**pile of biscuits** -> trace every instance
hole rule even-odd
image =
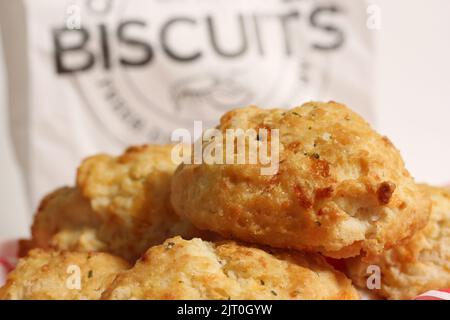
[[[450,287],[450,190],[417,184],[406,169],[399,152],[388,139],[375,132],[366,121],[345,106],[334,102],[325,103],[311,102],[290,110],[250,107],[234,110],[223,115],[216,129],[225,134],[230,129],[278,131],[278,169],[274,174],[262,175],[260,169],[268,165],[258,162],[253,164],[179,163],[173,159],[173,145],[151,145],[129,148],[122,156],[97,155],[84,160],[78,170],[75,186],[60,188],[42,200],[32,225],[32,238],[21,242],[21,259],[0,292],[0,299],[360,299],[360,292],[369,290],[382,299],[410,299],[427,290]],[[244,143],[260,142],[260,136],[250,137]],[[233,157],[239,157],[238,148],[232,148]]]

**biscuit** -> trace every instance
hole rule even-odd
[[[278,247],[320,252],[330,257],[342,258],[355,256],[359,254],[374,255],[393,246],[424,226],[430,211],[430,202],[417,186],[405,167],[399,152],[388,139],[376,133],[366,121],[345,106],[334,102],[324,103],[312,102],[288,111],[279,109],[266,110],[255,107],[249,107],[228,112],[223,116],[217,129],[224,135],[228,129],[265,129],[269,132],[279,129],[279,169],[274,175],[263,175],[260,169],[266,166],[260,163],[254,164],[187,164],[180,165],[173,177],[171,199],[175,211],[199,228],[214,231],[228,238]],[[238,152],[235,144],[232,156],[237,157]],[[248,146],[251,139],[260,141],[258,136],[246,140]]]
[[[100,219],[92,209],[88,200],[81,195],[79,189],[75,188],[63,187],[49,194],[41,201],[31,229],[32,235],[31,241],[20,241],[20,256],[25,256],[29,250],[35,248],[64,250],[83,251],[103,251],[107,250],[105,243],[98,238],[97,232],[100,223]]]
[[[188,222],[175,214],[170,204],[169,198],[171,177],[178,164],[171,160],[172,145],[148,145],[128,148],[123,155],[116,157],[103,154],[94,156],[84,160],[78,170],[76,187],[60,189],[45,198],[41,203],[32,228],[32,247],[51,248],[63,250],[102,251],[108,252],[133,262],[152,245],[159,244],[170,236],[181,235],[188,238],[203,235]],[[26,242],[22,242],[24,249],[31,245]]]
[[[106,287],[110,285],[117,273],[130,267],[127,262],[120,258],[104,253],[59,252],[55,251],[46,251],[42,249],[36,249],[29,252],[28,256],[20,260],[16,269],[9,274],[5,285],[0,290],[0,300],[98,300]]]
[[[120,274],[103,294],[102,299],[122,300],[135,299],[202,299],[333,299],[359,299],[358,293],[344,274],[333,270],[320,255],[291,252],[280,250],[267,251],[253,247],[245,246],[232,241],[212,243],[197,238],[187,241],[179,237],[166,240],[163,245],[155,246],[147,251],[132,269]]]
[[[450,189],[422,186],[432,199],[432,212],[426,227],[417,233],[403,245],[397,246],[370,260],[358,258],[349,259],[347,262],[348,274],[359,287],[367,288],[367,279],[372,273],[367,271],[369,266],[378,266],[381,274],[379,290],[374,290],[377,294],[390,299],[411,299],[429,290],[436,289],[444,289],[450,287]]]

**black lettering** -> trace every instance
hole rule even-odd
[[[111,66],[110,49],[108,43],[108,37],[107,30],[105,25],[99,25],[101,43],[103,58],[103,65],[106,70],[109,70]]]
[[[280,15],[280,19],[283,31],[285,43],[285,52],[289,57],[292,53],[292,48],[291,41],[292,39],[290,30],[289,25],[289,21],[293,18],[298,19],[300,15],[298,11],[293,11],[291,12],[286,14]]]
[[[171,58],[177,61],[182,62],[190,62],[195,60],[201,57],[202,53],[199,51],[193,53],[189,55],[182,55],[174,51],[169,45],[167,40],[169,32],[174,25],[179,23],[183,23],[192,25],[196,25],[196,21],[192,19],[183,17],[176,17],[178,18],[173,18],[167,21],[162,27],[160,35],[160,40],[162,47],[163,51]]]
[[[55,60],[56,70],[58,74],[62,74],[78,72],[89,70],[93,66],[95,62],[95,57],[93,53],[86,50],[85,47],[89,40],[89,33],[84,28],[78,29],[69,29],[64,28],[60,29],[54,29],[53,32],[54,52],[54,56]],[[77,66],[67,66],[64,62],[64,55],[69,53],[77,52],[85,54],[86,57],[85,62]],[[69,46],[65,46],[63,43],[62,38],[69,33],[76,33],[80,35],[80,42],[74,45]]]
[[[244,18],[240,15],[238,20],[239,24],[239,28],[241,39],[242,39],[240,49],[239,47],[233,52],[227,52],[220,47],[217,40],[218,36],[214,25],[212,17],[208,16],[207,19],[207,23],[209,31],[209,37],[212,45],[215,51],[220,55],[227,58],[232,58],[237,57],[241,55],[247,51],[248,45],[248,41],[246,32],[245,27]]]
[[[146,23],[142,21],[131,20],[120,23],[117,31],[117,35],[120,42],[128,45],[140,48],[143,53],[142,58],[133,60],[129,58],[120,57],[120,61],[121,65],[128,66],[140,66],[148,64],[153,59],[154,53],[152,48],[149,44],[137,39],[126,36],[126,29],[132,26],[145,27]]]
[[[317,43],[313,44],[313,48],[320,50],[334,50],[340,48],[344,43],[345,37],[343,31],[337,27],[329,24],[324,24],[319,21],[319,17],[323,14],[336,14],[340,12],[339,8],[335,6],[328,7],[320,7],[315,9],[311,14],[310,18],[310,22],[312,26],[325,31],[331,34],[334,34],[334,41],[328,44],[321,44]]]

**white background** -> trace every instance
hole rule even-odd
[[[447,166],[450,162],[450,10],[450,0],[378,0],[372,2],[380,5],[382,17],[381,29],[375,32],[377,37],[379,58],[376,62],[377,76],[377,117],[374,125],[380,132],[389,136],[401,151],[408,167],[417,180],[437,184],[450,184],[450,171]],[[7,126],[8,117],[5,104],[4,67],[0,52],[0,238],[24,236],[28,234],[28,227],[33,209],[28,209],[25,200],[19,171],[15,163],[9,138],[9,130]]]

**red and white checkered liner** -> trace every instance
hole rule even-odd
[[[3,258],[0,258],[0,286],[4,284],[7,275],[13,268],[13,264],[7,260]]]
[[[8,242],[4,242],[0,244],[0,287],[4,284],[7,274],[12,271],[14,267],[17,260],[17,241],[10,241]],[[415,300],[450,300],[450,289],[446,289],[442,290],[432,290],[418,296]]]
[[[7,274],[13,269],[17,260],[17,250],[18,248],[17,241],[5,241],[0,243],[0,287],[4,284]]]
[[[450,300],[450,289],[446,289],[442,290],[432,290],[418,296],[415,300]]]

